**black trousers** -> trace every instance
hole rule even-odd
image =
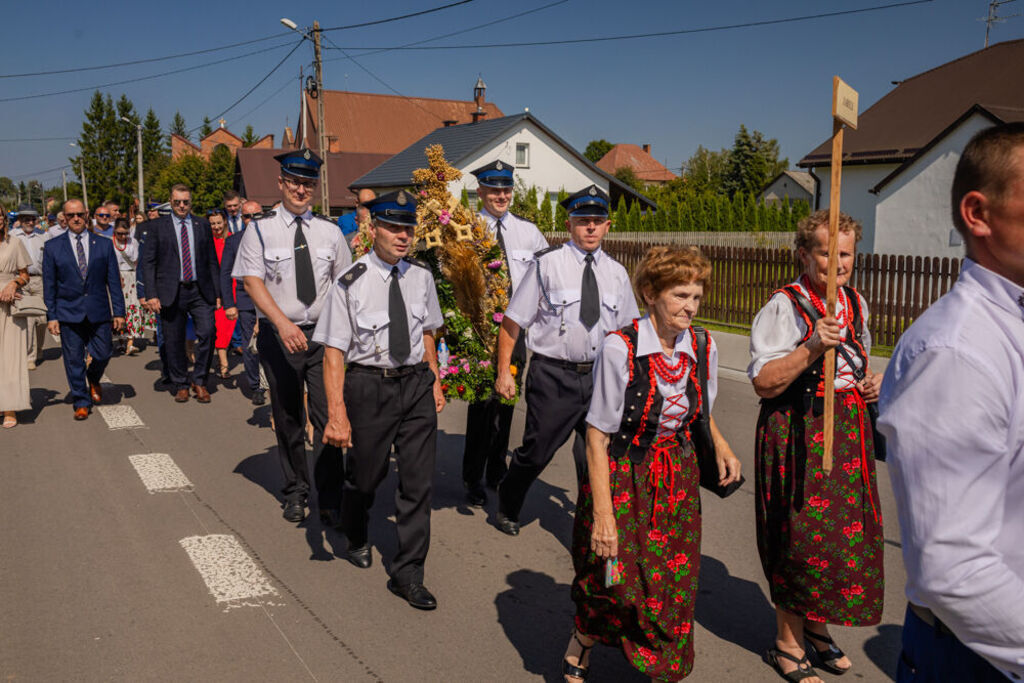
[[[180,283],[178,297],[173,306],[162,307],[160,313],[166,352],[166,368],[170,381],[175,391],[185,388],[189,388],[191,384],[205,386],[213,352],[215,328],[214,317],[214,306],[204,299],[195,283],[188,284]],[[188,362],[186,352],[186,329],[188,316],[192,317],[196,334],[195,357],[192,373],[188,372]]]
[[[250,343],[257,317],[255,310],[239,310],[235,331],[242,340],[242,354],[244,371],[251,391],[259,389],[259,359],[256,352],[250,349]]]
[[[513,452],[509,469],[499,488],[499,510],[508,517],[517,521],[529,487],[549,463],[556,452],[575,430],[573,453],[578,481],[583,481],[587,475],[586,450],[586,426],[585,419],[593,392],[593,376],[591,372],[580,372],[551,362],[535,354],[531,361],[525,384],[527,411],[526,423],[522,445]]]
[[[374,371],[351,367],[345,373],[344,398],[352,430],[352,446],[347,450],[342,510],[345,532],[352,547],[368,543],[368,512],[374,501],[376,489],[387,476],[390,450],[394,446],[399,481],[395,501],[398,551],[391,564],[391,575],[397,584],[422,583],[430,536],[431,497],[436,452],[437,415],[432,392],[435,375],[424,362],[401,377],[385,377]]]
[[[340,506],[341,487],[344,478],[342,449],[321,443],[327,419],[327,403],[323,377],[323,346],[310,340],[314,326],[304,329],[307,339],[307,350],[291,354],[284,347],[273,325],[263,319],[257,338],[259,360],[265,371],[269,387],[280,461],[285,478],[282,494],[286,500],[306,500],[310,489],[310,478],[305,443],[305,427],[304,392],[308,394],[306,405],[314,429],[313,442],[314,478],[320,510],[338,510]]]

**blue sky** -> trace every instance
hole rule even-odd
[[[983,48],[988,0],[946,0],[825,19],[640,40],[472,50],[392,51],[358,57],[362,48],[409,44],[550,4],[556,0],[505,2],[478,0],[440,12],[378,26],[325,34],[391,87],[405,95],[469,99],[478,74],[488,83],[487,97],[509,115],[527,108],[579,150],[592,139],[651,144],[653,156],[677,170],[699,145],[715,149],[728,146],[741,123],[778,139],[791,165],[830,134],[831,76],[838,74],[859,91],[862,110],[889,91],[893,82]],[[433,8],[447,0],[347,0],[343,3],[203,3],[187,0],[169,4],[112,0],[103,4],[63,4],[57,17],[33,3],[9,3],[4,12],[5,25],[16,28],[0,46],[0,73],[11,74],[106,64],[229,45],[276,34],[280,38],[183,59],[81,73],[0,79],[0,99],[127,80],[252,52],[260,54],[175,75],[100,89],[117,97],[124,92],[142,112],[151,105],[165,127],[178,109],[191,127],[198,127],[204,115],[215,117],[267,74],[299,38],[278,23],[283,15],[306,27],[316,18],[327,28]],[[426,44],[430,45],[487,44],[581,38],[717,26],[879,6],[894,0],[660,1],[568,0],[526,16]],[[24,138],[77,138],[92,90],[74,94],[0,102],[0,175],[22,179],[37,175],[46,185],[59,184],[59,168],[73,152],[66,140],[24,142]],[[294,125],[298,109],[298,68],[313,61],[309,43],[300,47],[272,76],[224,118],[238,134],[251,123],[259,134],[273,133],[278,143],[286,121]],[[325,87],[370,92],[392,92],[337,50],[326,51]],[[993,26],[991,42],[1024,38],[1024,16]],[[1022,10],[1012,3],[1000,9],[1006,15]]]

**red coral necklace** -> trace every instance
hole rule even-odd
[[[801,276],[801,282],[808,295],[808,297],[814,307],[822,317],[827,317],[825,304],[815,292],[811,286],[808,276],[805,274]],[[837,301],[840,305],[841,311],[837,319],[840,329],[846,328],[849,314],[850,315],[848,302],[843,289],[839,288],[837,292]]]
[[[689,357],[684,354],[680,354],[679,362],[671,366],[666,359],[664,353],[658,353],[653,356],[652,361],[652,366],[657,374],[669,385],[675,384],[688,374]]]

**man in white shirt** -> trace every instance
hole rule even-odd
[[[22,289],[22,295],[30,295],[42,298],[43,293],[42,272],[43,246],[46,239],[45,233],[37,228],[38,213],[29,205],[22,205],[18,214],[19,229],[13,233],[14,237],[22,241],[33,262],[28,267],[30,282]],[[46,328],[46,315],[30,316],[25,319],[28,327],[28,345],[27,349],[29,370],[34,370],[41,360]]]
[[[899,513],[909,604],[905,621],[898,681],[994,681],[1024,678],[1024,321],[1024,122],[987,128],[970,140],[957,166],[952,189],[953,222],[965,241],[967,255],[957,283],[907,330],[897,346],[881,389],[879,430],[887,437],[890,472]]]

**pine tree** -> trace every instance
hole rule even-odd
[[[160,123],[152,108],[150,107],[143,122],[143,147],[144,179],[146,188],[150,188],[156,177],[169,161],[169,154]]]
[[[558,193],[554,216],[554,223],[553,228],[558,231],[562,231],[566,229],[568,218],[568,214],[566,210],[560,203],[569,197],[569,193],[563,188],[561,188]]]
[[[614,218],[612,222],[612,231],[619,232],[623,232],[628,230],[628,208],[624,199],[620,199],[617,206],[614,214]]]
[[[205,194],[201,199],[200,209],[209,210],[217,207],[221,204],[223,196],[228,190],[232,189],[234,184],[235,158],[230,149],[222,145],[218,145],[211,154],[209,162],[209,172],[207,176],[207,182],[204,188]]]
[[[627,217],[628,231],[634,233],[642,231],[640,212],[639,201],[633,201],[630,206]]]
[[[69,160],[76,171],[81,167],[79,161],[83,161],[85,175],[93,207],[106,199],[115,197],[114,191],[119,173],[119,162],[123,160],[122,142],[119,138],[125,127],[124,123],[117,120],[113,103],[109,95],[105,97],[97,90],[91,99],[82,124],[82,130],[76,143],[80,155]]]
[[[675,232],[684,230],[683,224],[683,219],[681,215],[681,209],[685,211],[685,204],[681,208],[682,201],[674,201],[671,205],[668,217],[669,230]]]
[[[204,116],[202,125],[200,129],[199,136],[201,140],[211,134],[214,130],[210,119],[208,116]]]
[[[191,137],[184,118],[179,111],[176,111],[171,123],[169,131],[169,135],[177,135],[191,142]]]
[[[554,228],[554,217],[552,207],[552,201],[549,193],[545,192],[541,198],[538,214],[538,228],[543,232],[551,232]]]
[[[247,148],[253,146],[260,138],[255,134],[253,126],[249,123],[246,127],[242,136],[243,146]]]
[[[463,187],[460,198],[460,202],[464,207],[470,208],[470,202],[468,190],[464,187]]]

